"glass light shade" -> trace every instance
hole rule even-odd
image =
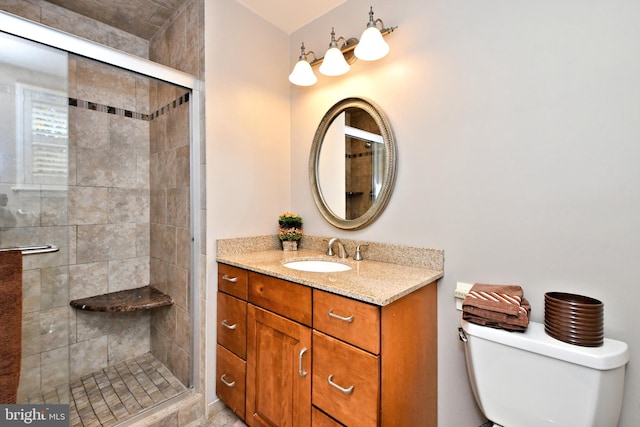
[[[356,57],[359,59],[367,61],[372,61],[380,59],[387,55],[390,49],[388,44],[384,40],[380,30],[374,26],[369,26],[363,33],[360,41],[356,47],[354,52]]]
[[[293,84],[300,86],[310,86],[316,83],[318,79],[314,73],[310,64],[307,60],[301,59],[296,64],[292,72],[289,76],[289,81]]]
[[[323,74],[329,76],[336,76],[344,74],[349,71],[350,65],[346,61],[341,51],[336,47],[332,47],[327,50],[322,63],[319,68],[319,71]]]

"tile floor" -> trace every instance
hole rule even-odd
[[[246,425],[229,409],[225,407],[225,408],[212,417],[206,427],[246,427]]]
[[[175,396],[186,390],[185,386],[160,362],[149,352],[134,359],[126,361],[85,376],[69,384],[70,394],[70,427],[107,427],[112,426],[158,403]],[[52,393],[45,395],[31,396],[26,403],[66,403],[67,399],[62,398],[58,399]]]

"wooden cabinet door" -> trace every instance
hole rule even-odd
[[[253,305],[249,303],[247,315],[248,340],[247,345],[246,421],[250,426],[291,427],[307,427],[311,425],[311,330],[307,327]]]

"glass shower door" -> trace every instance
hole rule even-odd
[[[70,334],[69,279],[70,230],[67,212],[69,165],[68,112],[68,64],[67,53],[31,42],[0,32],[0,248],[37,248],[23,251],[22,298],[21,364],[17,403],[69,403],[69,338]]]

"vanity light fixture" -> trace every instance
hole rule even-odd
[[[381,19],[374,20],[374,13],[371,6],[369,14],[369,21],[366,28],[361,37],[360,41],[356,47],[354,53],[357,58],[367,61],[372,61],[380,59],[387,55],[390,49],[388,44],[384,40],[381,30],[377,28],[377,24],[379,21],[384,31],[384,25]]]
[[[347,62],[341,49],[339,49],[335,38],[335,32],[332,27],[331,38],[329,48],[325,54],[323,61],[318,70],[323,74],[329,76],[336,76],[344,74],[350,70],[350,66]],[[341,40],[345,38],[341,37],[338,39]]]
[[[296,64],[292,72],[289,76],[289,81],[294,84],[300,86],[310,86],[316,83],[318,79],[314,73],[308,60],[308,56],[312,54],[315,60],[315,53],[312,51],[305,53],[305,47],[303,42],[301,46],[301,51],[298,62]]]
[[[385,28],[381,19],[374,19],[374,14],[372,6],[369,12],[369,21],[360,41],[356,38],[345,39],[341,37],[336,40],[334,28],[332,28],[329,47],[323,58],[316,58],[314,51],[305,52],[305,47],[303,42],[300,56],[289,77],[291,83],[300,86],[311,86],[317,82],[317,78],[311,67],[320,64],[319,71],[323,74],[329,76],[336,76],[344,74],[350,70],[350,64],[358,58],[367,61],[372,61],[383,58],[389,51],[389,46],[382,38],[395,30],[398,26]],[[309,55],[313,55],[313,61],[309,61]],[[382,28],[377,28],[379,23]]]

